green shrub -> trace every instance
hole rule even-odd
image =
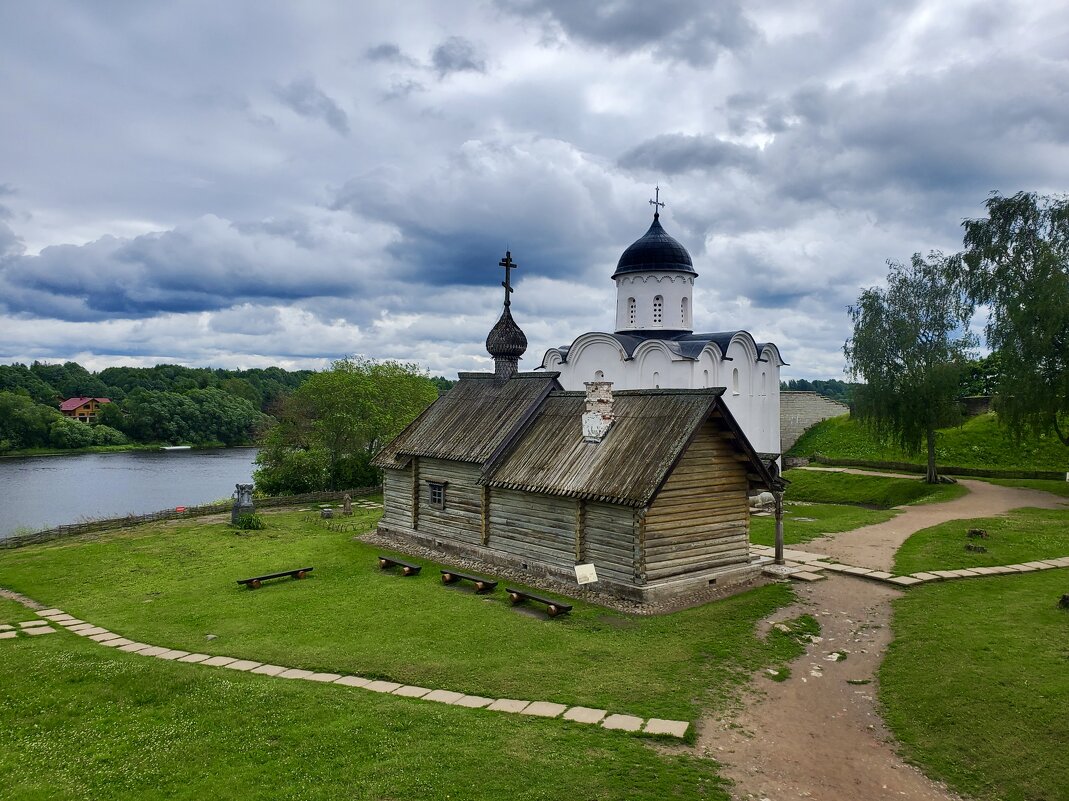
[[[93,427],[93,434],[94,444],[102,446],[113,445],[123,445],[128,443],[127,438],[119,431],[107,425],[97,425]]]
[[[247,513],[238,516],[234,524],[235,527],[242,530],[264,530],[267,526],[263,519],[258,515],[251,513]]]

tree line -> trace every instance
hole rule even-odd
[[[966,394],[994,394],[996,414],[1015,438],[1053,436],[1069,448],[1069,198],[1021,192],[1009,198],[994,192],[986,202],[987,217],[964,220],[963,250],[950,256],[934,250],[925,257],[916,252],[908,264],[890,261],[886,286],[866,288],[849,310],[854,330],[844,346],[848,374],[865,382],[854,390],[854,411],[880,434],[897,441],[907,452],[927,451],[927,481],[939,481],[935,458],[936,429],[958,423],[961,411],[957,400],[964,385],[981,391]],[[980,341],[969,325],[978,307],[987,314],[982,337],[991,354],[980,361],[973,358]]]
[[[276,367],[253,370],[223,370],[166,365],[147,368],[110,367],[95,373],[74,362],[0,365],[0,452],[39,448],[70,449],[136,443],[221,445],[260,444],[255,477],[258,490],[272,495],[372,485],[381,479],[370,463],[372,455],[454,382],[439,376],[431,378],[415,364],[350,358],[337,361],[326,371],[287,371]],[[57,408],[68,397],[107,397],[113,402],[102,405],[92,425],[64,416]]]

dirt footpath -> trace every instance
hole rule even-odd
[[[821,638],[807,646],[805,655],[791,664],[792,675],[780,684],[763,675],[754,679],[755,692],[738,715],[722,719],[704,718],[698,725],[698,752],[723,763],[723,773],[735,782],[734,798],[776,801],[803,798],[837,801],[960,799],[948,789],[932,781],[897,756],[894,741],[878,714],[876,676],[890,640],[890,602],[902,592],[883,584],[836,573],[820,583],[796,586],[799,602],[764,622],[765,627],[809,612],[821,623]],[[971,494],[949,502],[907,507],[892,521],[814,540],[795,549],[830,555],[850,564],[885,570],[891,567],[894,553],[911,534],[923,528],[951,520],[1000,515],[1018,507],[1069,508],[1067,501],[1046,493],[965,480]]]
[[[880,799],[959,799],[896,756],[891,736],[877,713],[875,676],[891,637],[889,627],[890,601],[901,593],[887,586],[845,576],[835,576],[827,580],[798,588],[799,604],[778,612],[772,620],[786,620],[808,612],[821,623],[821,641],[809,644],[805,655],[791,664],[792,676],[782,684],[760,675],[754,681],[761,695],[753,699],[737,717],[723,720],[705,719],[699,723],[698,752],[722,762],[724,774],[736,783],[733,794],[736,799],[820,799],[826,801],[876,801]]]
[[[1000,516],[1013,509],[1025,507],[1052,509],[1069,508],[1069,501],[1046,492],[995,485],[980,481],[962,479],[958,482],[970,491],[968,495],[946,502],[897,507],[902,510],[897,516],[885,522],[864,527],[840,534],[826,536],[792,548],[828,555],[847,564],[878,570],[890,571],[895,553],[911,534],[922,529],[952,520]],[[862,471],[847,470],[842,472],[867,474]]]

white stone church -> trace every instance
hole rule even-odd
[[[698,274],[686,249],[664,231],[657,211],[649,230],[622,253],[612,277],[617,287],[616,332],[587,332],[566,345],[546,351],[541,368],[560,373],[559,381],[566,390],[583,390],[585,381],[611,381],[615,389],[686,389],[725,387],[724,400],[757,453],[780,454],[780,367],[785,364],[775,343],[759,343],[745,330],[704,333],[693,332],[693,286]]]

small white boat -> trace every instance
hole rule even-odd
[[[180,445],[178,446],[161,446],[161,450],[167,451],[188,450],[193,447],[189,445]]]

